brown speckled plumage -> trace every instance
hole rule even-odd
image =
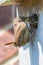
[[[17,45],[21,46],[25,44],[30,41],[30,37],[29,36],[31,35],[29,34],[29,30],[27,29],[26,24],[24,22],[22,22],[22,20],[18,18],[17,18],[14,20],[14,25],[15,25],[15,23],[16,23],[16,26],[14,26],[14,35],[15,35],[15,40],[16,40]],[[20,23],[19,20],[20,20]],[[21,27],[19,28],[19,27]],[[17,31],[19,31],[17,32]],[[17,22],[17,23],[16,22]]]

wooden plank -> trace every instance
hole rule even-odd
[[[20,3],[19,2],[11,1],[9,2],[5,1],[4,3],[0,4],[0,6],[5,6],[12,5],[17,4],[15,5],[20,5]]]

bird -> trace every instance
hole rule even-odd
[[[15,42],[11,42],[8,44],[13,44],[17,46],[22,46],[29,42],[34,40],[35,34],[38,24],[38,18],[37,14],[33,14],[33,15],[29,17],[29,21],[28,19],[26,20],[24,21],[20,18],[15,18],[13,22],[13,26],[14,32]],[[25,20],[27,17],[26,18],[24,16],[23,19],[25,18]],[[7,43],[6,45],[8,45]]]

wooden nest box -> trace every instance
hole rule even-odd
[[[29,8],[37,6],[42,8],[43,6],[43,0],[10,0],[10,2],[6,2],[8,1],[6,0],[4,3],[0,4],[0,6],[4,6],[9,5],[20,4],[18,5],[22,4],[20,5],[26,7],[24,8]]]
[[[40,7],[43,8],[43,0],[13,0],[16,2],[21,4],[21,6],[24,6],[26,8],[31,8],[36,6],[40,8]]]

